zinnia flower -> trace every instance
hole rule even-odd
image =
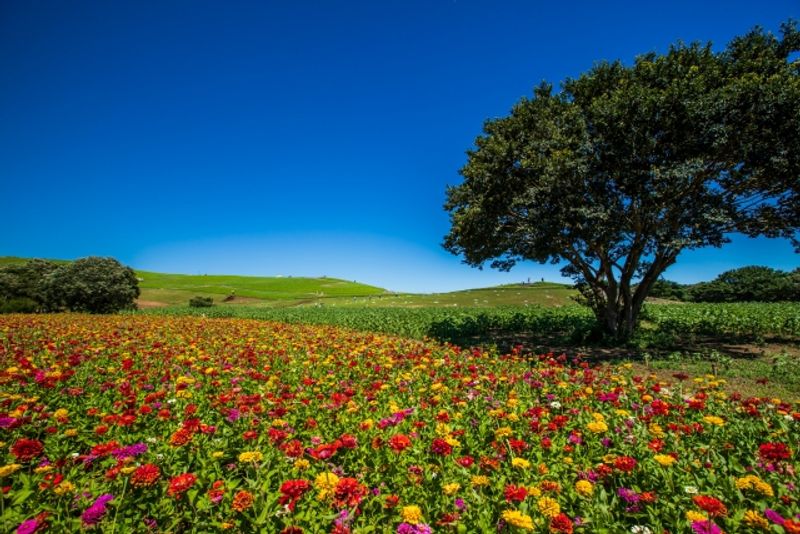
[[[504,510],[501,515],[502,519],[508,523],[518,528],[525,530],[533,530],[533,521],[531,517],[517,510]]]
[[[20,461],[29,461],[41,455],[44,449],[42,442],[34,439],[20,438],[12,445],[11,450],[12,454]]]
[[[172,478],[170,481],[167,493],[171,496],[178,498],[195,484],[197,477],[191,473],[185,473]]]
[[[388,445],[394,452],[399,453],[411,446],[411,441],[406,435],[402,434],[396,434],[391,437],[388,441]]]
[[[88,527],[96,525],[100,522],[107,512],[106,504],[115,498],[110,494],[104,494],[97,498],[81,515],[81,519],[83,526]]]
[[[575,489],[578,494],[584,497],[587,497],[592,495],[594,489],[594,485],[590,481],[581,479],[583,480],[578,480],[575,484]]]
[[[401,511],[401,516],[404,522],[414,525],[422,522],[422,512],[419,506],[413,505],[404,506]]]
[[[692,497],[693,503],[706,512],[712,517],[725,516],[727,513],[727,507],[718,499],[712,496],[700,495]]]
[[[139,487],[150,486],[156,483],[161,476],[161,472],[159,467],[153,464],[148,463],[138,467],[136,469],[131,476],[131,485]]]
[[[235,494],[232,505],[233,509],[238,512],[242,512],[250,508],[253,504],[254,500],[254,496],[249,492],[245,490],[241,490]]]
[[[538,509],[543,515],[549,518],[552,518],[558,515],[561,511],[558,502],[551,498],[546,496],[540,498],[537,502]]]
[[[308,481],[301,479],[285,481],[280,488],[281,495],[279,499],[280,504],[285,505],[288,503],[288,508],[290,511],[294,511],[297,502],[307,491],[311,489],[311,485]]]
[[[318,491],[318,500],[324,500],[333,495],[334,491],[339,480],[339,477],[333,473],[329,472],[327,473],[322,473],[315,478],[314,486]]]

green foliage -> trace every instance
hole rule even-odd
[[[95,313],[112,313],[125,309],[135,309],[135,300],[140,294],[137,277],[132,269],[124,266],[113,258],[87,257],[59,267],[51,277],[47,287],[52,302],[57,302],[68,310]]]
[[[689,292],[688,291],[688,286],[670,280],[658,279],[652,284],[649,296],[651,297],[681,301],[687,300]]]
[[[800,300],[800,278],[795,274],[773,269],[768,267],[752,266],[724,272],[711,282],[698,284],[691,289],[691,299],[697,302],[746,302],[751,301],[770,302]]]
[[[205,308],[213,306],[213,298],[207,297],[196,296],[189,300],[189,306],[195,308]]]
[[[50,311],[56,308],[50,297],[50,287],[54,275],[60,267],[57,263],[46,260],[33,259],[24,263],[10,263],[0,266],[0,310],[7,312],[25,312]]]
[[[623,340],[633,333],[643,303],[660,274],[675,261],[682,250],[725,244],[731,232],[791,238],[800,247],[795,235],[800,225],[800,120],[800,81],[797,64],[788,57],[800,49],[800,33],[794,23],[787,23],[780,39],[759,29],[733,40],[723,52],[714,52],[709,44],[674,45],[665,55],[645,54],[628,67],[621,62],[601,63],[574,80],[567,80],[558,93],[545,83],[515,105],[508,117],[487,121],[461,172],[464,182],[448,189],[445,207],[450,212],[452,225],[443,245],[454,254],[462,254],[469,265],[510,269],[517,261],[566,262],[561,272],[576,279],[603,330]]]
[[[0,313],[36,313],[39,309],[39,304],[34,300],[27,298],[13,298],[6,300],[0,300]]]

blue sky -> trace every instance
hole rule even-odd
[[[539,278],[560,279],[556,265],[524,264],[507,273],[469,268],[439,246],[450,225],[442,208],[446,185],[459,183],[458,171],[485,119],[507,114],[513,103],[544,79],[556,83],[589,69],[596,60],[631,59],[650,50],[663,51],[676,40],[713,42],[719,48],[757,24],[775,32],[785,19],[800,16],[797,1],[572,2],[568,4],[478,0],[266,2],[8,0],[0,3],[0,184],[4,223],[0,238],[0,255],[67,258],[109,254],[137,268],[174,272],[330,276],[363,281],[396,290],[439,291]],[[797,258],[788,242],[739,239],[725,248],[685,253],[667,276],[686,282],[712,278],[722,271],[739,265],[762,264],[784,269],[797,267]]]

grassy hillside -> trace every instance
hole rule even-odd
[[[186,305],[189,299],[195,296],[212,297],[216,303],[231,295],[235,295],[234,303],[285,305],[324,300],[331,298],[349,298],[385,294],[384,289],[360,283],[330,278],[274,277],[239,276],[225,275],[195,275],[169,274],[135,270],[141,291],[140,301],[144,306],[165,305]],[[9,256],[0,258],[0,265],[23,263],[29,259]],[[51,260],[65,263],[69,260]]]
[[[179,300],[183,303],[193,295],[211,296],[217,301],[234,294],[238,301],[253,299],[275,301],[292,301],[308,299],[326,299],[332,297],[360,297],[385,293],[384,289],[354,282],[330,278],[276,277],[262,277],[219,275],[187,275],[158,273],[143,271],[137,271],[142,292],[141,300],[150,300],[172,304]]]
[[[502,306],[562,306],[574,303],[571,297],[577,295],[577,291],[568,285],[544,282],[538,282],[531,284],[519,284],[464,290],[445,293],[421,294],[388,294],[350,299],[335,299],[325,302],[331,305],[354,307],[442,307],[478,308]]]

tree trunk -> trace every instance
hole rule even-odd
[[[631,282],[629,277],[624,277],[618,281],[613,281],[602,287],[604,295],[603,302],[595,302],[595,313],[603,334],[618,342],[625,342],[632,336],[638,324],[639,316],[645,300],[653,284],[669,265],[673,265],[679,251],[670,251],[657,254],[637,286],[635,292],[631,292]]]

